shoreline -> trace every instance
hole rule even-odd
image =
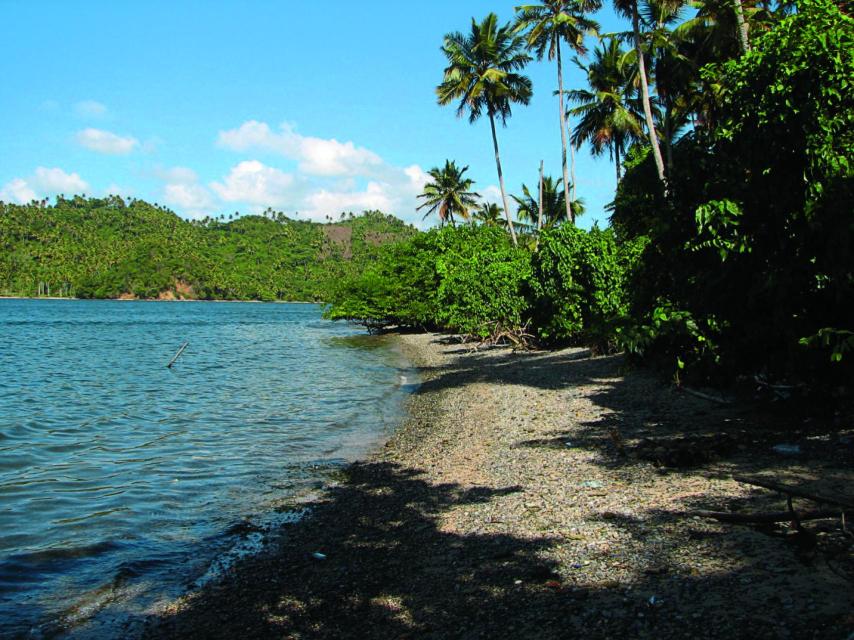
[[[782,528],[738,526],[685,515],[693,509],[768,511],[780,507],[779,497],[731,480],[734,472],[802,476],[807,466],[824,482],[851,480],[850,455],[832,439],[815,441],[811,464],[769,451],[776,434],[754,424],[756,416],[680,394],[645,371],[625,373],[621,356],[592,358],[582,349],[514,354],[505,348],[474,352],[442,335],[411,334],[396,336],[401,349],[421,375],[420,387],[408,400],[409,415],[378,452],[350,466],[311,506],[309,516],[283,529],[283,543],[237,565],[226,579],[173,603],[146,621],[143,637],[208,638],[254,637],[332,638],[449,637],[589,638],[628,637],[682,638],[797,637],[847,638],[853,629],[850,544],[826,522],[818,527],[818,543],[808,559]],[[683,469],[649,461],[649,440],[657,457],[669,436],[675,443],[700,438],[709,457]]]
[[[326,304],[323,302],[316,302],[296,300],[275,300],[267,301],[254,299],[250,300],[203,299],[181,298],[176,298],[172,299],[166,298],[124,298],[120,297],[112,298],[90,298],[43,296],[26,296],[0,295],[0,300],[45,300],[56,301],[60,300],[77,301],[105,301],[128,302],[194,302],[239,303],[244,302],[251,303],[274,304]]]

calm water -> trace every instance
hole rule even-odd
[[[398,422],[413,373],[388,341],[364,336],[356,329],[322,320],[319,306],[285,304],[0,300],[0,637],[49,637],[69,627],[75,637],[109,637],[162,600],[207,580],[294,512],[287,500],[320,485],[331,471],[374,446]],[[190,344],[172,370],[165,367],[184,340]]]

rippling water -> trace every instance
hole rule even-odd
[[[330,469],[367,452],[399,421],[410,372],[399,353],[385,339],[362,336],[355,329],[321,320],[319,306],[289,304],[0,300],[0,636],[45,637],[70,628],[76,637],[108,636],[165,597],[172,597],[212,575],[237,552],[258,541],[264,529],[294,514],[283,506],[289,497],[320,484]],[[190,345],[171,370],[165,367],[184,340]]]

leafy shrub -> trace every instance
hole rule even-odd
[[[442,326],[453,331],[481,338],[485,338],[503,331],[518,331],[521,327],[529,305],[524,294],[524,285],[531,275],[530,253],[524,249],[512,247],[507,233],[500,228],[483,226],[467,226],[454,229],[446,229],[439,233],[441,250],[437,262],[437,272],[440,278],[438,293],[438,318]]]
[[[568,224],[543,233],[538,250],[533,259],[533,279],[531,283],[534,325],[540,338],[549,343],[573,341],[593,344],[606,351],[613,348],[614,325],[628,310],[626,286],[629,274],[644,243],[642,238],[618,245],[613,230],[600,230],[597,226],[588,232]]]
[[[325,313],[326,317],[335,320],[343,319],[357,322],[376,328],[392,325],[428,328],[437,325],[437,293],[440,280],[437,271],[437,260],[440,250],[437,231],[415,236],[406,241],[383,247],[376,262],[360,274],[344,279],[333,292]]]
[[[506,232],[497,228],[464,226],[435,229],[385,249],[376,263],[360,275],[344,281],[336,291],[326,312],[327,318],[352,320],[374,327],[394,325],[428,328],[442,328],[482,338],[507,329],[514,330],[521,327],[528,304],[523,294],[523,284],[530,275],[530,259],[527,250],[512,248]]]

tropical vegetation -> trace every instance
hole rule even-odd
[[[536,337],[543,344],[587,344],[602,350],[621,349],[685,378],[721,385],[749,375],[792,389],[824,389],[829,395],[850,394],[854,371],[854,176],[854,23],[844,4],[823,0],[773,4],[702,0],[690,5],[680,0],[615,0],[613,8],[629,22],[627,31],[603,35],[587,61],[585,40],[596,27],[587,14],[597,6],[580,1],[548,0],[518,7],[516,19],[502,27],[494,14],[473,23],[469,34],[449,33],[443,48],[449,62],[438,90],[440,104],[453,103],[473,121],[485,113],[491,122],[503,207],[483,201],[474,210],[472,225],[432,232],[383,249],[381,257],[366,273],[335,291],[329,316],[388,325],[448,329],[481,339],[512,332]],[[575,123],[568,136],[571,145],[611,157],[618,181],[608,229],[579,230],[573,222],[580,212],[563,155],[562,178],[541,175],[534,189],[525,184],[511,197],[525,242],[517,242],[503,180],[494,123],[510,114],[510,104],[527,104],[533,88],[522,72],[530,60],[526,52],[558,62],[557,94],[561,112],[561,138],[566,136],[566,115]],[[561,46],[570,46],[589,86],[563,89]],[[502,244],[497,215],[503,212],[510,244]],[[355,307],[355,301],[367,293],[374,306]]]
[[[169,298],[259,300],[325,300],[336,281],[360,270],[377,255],[381,244],[411,236],[416,230],[397,219],[374,211],[357,216],[346,214],[334,225],[292,219],[270,209],[263,215],[185,221],[169,210],[138,200],[125,200],[120,197],[94,198],[75,197],[59,197],[54,205],[41,200],[28,205],[0,204],[0,295],[44,295],[95,298]]]

